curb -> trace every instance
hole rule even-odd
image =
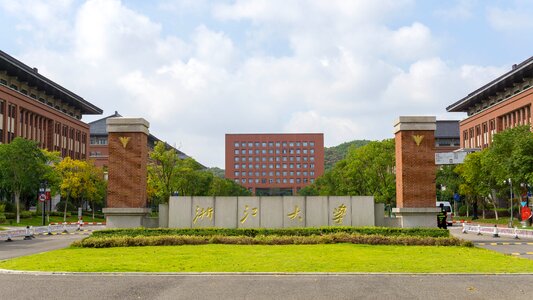
[[[222,277],[227,276],[333,276],[364,276],[368,275],[389,276],[488,276],[498,276],[533,275],[533,273],[381,273],[349,272],[343,273],[321,272],[55,272],[51,271],[47,272],[43,271],[25,271],[0,269],[0,274],[20,274],[40,276],[42,275],[63,276],[67,275],[76,276],[162,276],[196,276],[200,277],[205,276],[218,276]]]

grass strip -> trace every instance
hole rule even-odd
[[[106,248],[97,249],[91,248],[68,248],[0,262],[0,268],[4,269],[41,271],[74,272],[362,272],[468,273],[514,273],[533,272],[533,261],[504,255],[484,249],[464,247],[384,246],[345,244],[295,245],[268,246],[262,245],[212,245],[152,247]]]
[[[98,237],[89,237],[80,241],[76,241],[72,244],[74,247],[95,248],[126,247],[141,246],[163,246],[186,245],[222,244],[245,245],[289,245],[326,244],[347,243],[358,244],[383,245],[454,246],[472,246],[471,242],[465,241],[452,237],[437,237],[397,236],[369,235],[351,234],[340,232],[331,234],[306,236],[281,236],[273,235],[267,236],[261,235],[253,237],[245,236],[222,236],[224,235],[204,236],[169,235],[161,236],[120,236]]]
[[[201,236],[213,236],[217,235],[232,236],[249,236],[247,237],[278,235],[279,236],[304,236],[321,235],[337,233],[342,233],[368,235],[399,236],[450,237],[449,231],[436,228],[401,228],[379,227],[318,227],[316,228],[282,228],[278,229],[260,228],[255,228],[247,229],[241,228],[237,229],[225,228],[144,228],[124,229],[111,229],[93,232],[93,236],[97,237],[110,236],[151,236],[174,235]]]

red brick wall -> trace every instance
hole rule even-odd
[[[148,156],[147,135],[143,133],[122,133],[110,132],[108,139],[109,150],[108,181],[108,189],[107,208],[122,208],[126,207],[135,208],[143,208],[147,206],[147,196],[146,192],[147,186],[147,160]],[[131,137],[125,149],[120,141],[119,137]]]
[[[435,146],[434,131],[429,130],[419,131],[406,130],[397,132],[395,136],[396,170],[396,198],[397,207],[401,208],[406,207],[435,207],[436,195],[435,178],[436,174],[435,161]],[[423,135],[424,137],[419,146],[414,142],[413,135]]]

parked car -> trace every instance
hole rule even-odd
[[[436,207],[440,207],[441,202],[442,203],[445,211],[447,212],[447,217],[446,219],[448,227],[453,225],[453,216],[454,216],[451,204],[447,201],[437,201],[436,203]]]

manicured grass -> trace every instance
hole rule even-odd
[[[1,269],[52,271],[95,272],[380,272],[453,273],[500,273],[533,272],[533,261],[504,255],[484,249],[460,247],[416,246],[379,246],[344,244],[331,244],[327,245],[286,245],[282,246],[214,245],[141,247],[93,249],[81,248],[68,248],[0,262]]]
[[[11,219],[7,220],[7,223],[3,226],[42,226],[42,218],[39,214],[39,216],[34,216],[30,218],[21,218],[19,223],[17,225],[16,220]],[[84,216],[83,219],[84,222],[105,222],[105,219],[97,218],[93,218],[89,216]],[[50,216],[50,222],[64,222],[62,216]],[[78,222],[78,216],[67,217],[67,222]],[[48,221],[44,223],[48,226]]]
[[[471,216],[469,217],[454,217],[454,220],[458,221],[463,220],[467,221],[471,221],[475,223],[484,224],[507,224],[511,221],[509,217],[501,217],[497,220],[493,218],[489,219],[485,219],[479,218],[473,221]],[[521,223],[516,219],[518,218],[514,218],[513,221],[513,226],[521,227]]]

